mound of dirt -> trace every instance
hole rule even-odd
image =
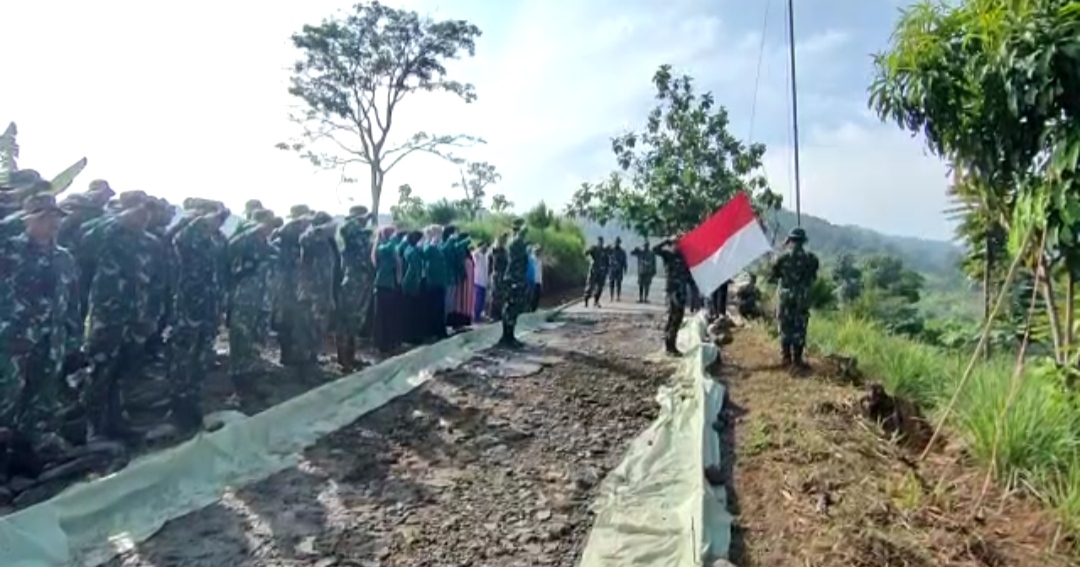
[[[726,352],[722,380],[728,384],[730,400],[724,430],[727,483],[736,517],[731,562],[741,567],[794,565],[875,567],[890,566],[923,567],[1056,567],[1077,564],[1056,539],[1057,529],[1052,517],[1031,500],[999,493],[987,495],[988,508],[974,509],[985,472],[972,467],[960,447],[945,447],[920,464],[912,457],[912,448],[925,446],[929,426],[913,406],[872,387],[868,395],[825,374],[833,372],[827,361],[812,360],[816,373],[799,380],[775,368],[776,344],[755,329],[740,329]],[[897,436],[908,440],[899,444],[891,440]]]

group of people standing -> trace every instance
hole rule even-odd
[[[803,228],[795,227],[784,241],[785,250],[774,258],[768,269],[768,280],[777,286],[777,313],[783,366],[805,368],[804,350],[811,304],[810,291],[819,269],[817,256],[805,249],[807,237]],[[664,331],[664,346],[667,353],[677,356],[676,336],[687,310],[708,309],[710,317],[718,317],[727,312],[730,281],[725,282],[706,298],[699,292],[683,256],[675,245],[676,239],[667,239],[652,247],[647,240],[629,254],[637,260],[639,302],[647,302],[652,280],[657,272],[656,258],[662,259],[665,269],[665,293],[667,305],[667,318]],[[627,256],[618,237],[612,246],[607,246],[602,237],[585,251],[590,263],[583,304],[599,307],[605,283],[609,286],[609,300],[621,301],[621,286],[627,263]],[[756,285],[756,277],[751,276],[750,281],[736,292],[739,312],[745,317],[760,316],[760,293]]]
[[[202,427],[202,382],[216,362],[215,341],[224,325],[229,343],[228,371],[239,394],[251,388],[265,350],[275,335],[282,365],[302,370],[315,364],[332,336],[343,371],[359,368],[358,345],[369,338],[382,355],[393,355],[403,343],[417,344],[446,337],[449,329],[464,328],[483,316],[485,299],[490,299],[490,313],[502,322],[501,346],[519,347],[514,331],[518,315],[530,307],[529,269],[539,261],[531,256],[520,220],[483,255],[486,297],[477,302],[476,266],[478,255],[469,237],[450,226],[431,226],[421,231],[375,226],[366,207],[352,207],[342,220],[297,204],[281,219],[255,199],[247,202],[240,224],[226,234],[230,211],[220,202],[189,197],[179,207],[140,191],[115,192],[104,180],[93,181],[87,191],[56,200],[47,181],[38,181],[0,190],[0,364],[0,479],[5,474],[4,448],[13,437],[25,440],[35,454],[62,454],[76,444],[97,439],[128,444],[142,439],[125,418],[124,398],[154,359],[163,359],[170,386],[167,421],[184,432]],[[60,425],[71,415],[82,415],[83,435],[73,435]]]

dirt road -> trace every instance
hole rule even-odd
[[[575,565],[591,523],[588,509],[602,476],[620,461],[625,445],[654,419],[656,388],[671,376],[670,362],[645,362],[643,355],[658,351],[660,325],[653,314],[626,316],[580,312],[567,315],[565,326],[528,336],[531,348],[519,355],[492,350],[455,371],[439,375],[416,391],[364,417],[308,450],[304,464],[225,497],[220,503],[167,524],[156,536],[110,565],[127,567],[350,566],[506,566]]]

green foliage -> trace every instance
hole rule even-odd
[[[468,219],[475,219],[478,213],[484,210],[484,204],[486,196],[486,188],[499,182],[501,178],[494,165],[487,162],[465,162],[461,160],[454,160],[465,166],[459,170],[460,181],[454,183],[453,187],[462,189],[466,195],[459,205],[465,212]]]
[[[584,184],[575,192],[567,209],[570,214],[605,224],[617,218],[640,235],[669,236],[692,230],[741,190],[747,191],[760,207],[770,209],[779,207],[780,197],[768,190],[764,177],[758,173],[765,150],[762,144],[744,145],[728,131],[729,122],[727,110],[717,105],[711,93],[695,93],[692,78],[686,75],[676,78],[670,65],[662,65],[652,77],[658,104],[648,115],[645,128],[638,132],[630,132],[613,139],[612,148],[621,173],[613,173],[608,180],[595,184]]]
[[[349,167],[358,164],[366,167],[369,175],[373,213],[378,214],[385,175],[406,157],[414,152],[424,152],[451,158],[446,152],[450,148],[482,143],[480,139],[463,135],[434,135],[418,131],[396,144],[389,138],[402,99],[417,92],[439,92],[453,94],[468,103],[477,99],[473,85],[449,79],[445,63],[465,55],[472,56],[482,30],[463,19],[438,21],[420,16],[414,11],[393,8],[377,2],[359,2],[349,12],[332,16],[315,25],[306,25],[290,39],[301,55],[292,68],[289,93],[302,102],[304,110],[291,118],[301,131],[296,139],[276,145],[280,149],[297,152],[317,167],[339,170],[344,182],[355,181],[348,174]]]
[[[1062,387],[1057,373],[1044,367],[1029,368],[1019,379],[1013,379],[1015,361],[1012,356],[1003,356],[979,365],[958,398],[948,423],[966,442],[975,458],[988,465],[993,461],[997,478],[1028,486],[1057,511],[1066,529],[1074,536],[1080,534],[1080,414],[1074,394]],[[967,364],[970,352],[948,351],[886,333],[880,326],[851,315],[825,312],[814,317],[809,328],[809,343],[822,352],[840,353],[857,358],[861,369],[869,375],[881,380],[889,391],[914,401],[931,413],[947,405]]]
[[[1040,291],[1046,306],[1039,319],[1054,347],[1055,359],[1061,365],[1076,354],[1072,291],[1080,271],[1080,246],[1075,229],[1080,223],[1080,194],[1076,171],[1080,153],[1080,100],[1075,95],[1080,83],[1080,4],[1063,0],[971,0],[955,3],[923,2],[903,13],[889,51],[874,58],[878,74],[872,88],[871,105],[883,119],[893,121],[906,130],[922,134],[931,150],[960,167],[956,195],[966,207],[962,236],[970,239],[969,246],[986,248],[991,257],[983,259],[987,275],[992,277],[1001,237],[1007,235],[1007,253],[1025,259],[1025,267],[1047,275]],[[1054,291],[1063,284],[1065,294]]]
[[[843,254],[838,260],[832,271],[831,278],[836,291],[836,297],[842,305],[847,305],[859,298],[863,288],[862,280],[863,276],[861,270],[856,264],[855,258],[850,254]]]

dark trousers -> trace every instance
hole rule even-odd
[[[426,289],[427,299],[426,303],[427,317],[427,321],[425,337],[433,337],[437,339],[441,339],[447,337],[446,288],[441,286],[434,286]],[[424,313],[418,313],[418,317],[423,317]]]
[[[380,352],[385,353],[393,351],[401,342],[400,324],[404,314],[399,310],[400,292],[396,288],[386,287],[377,287],[375,291],[375,303],[373,327],[375,345]]]

